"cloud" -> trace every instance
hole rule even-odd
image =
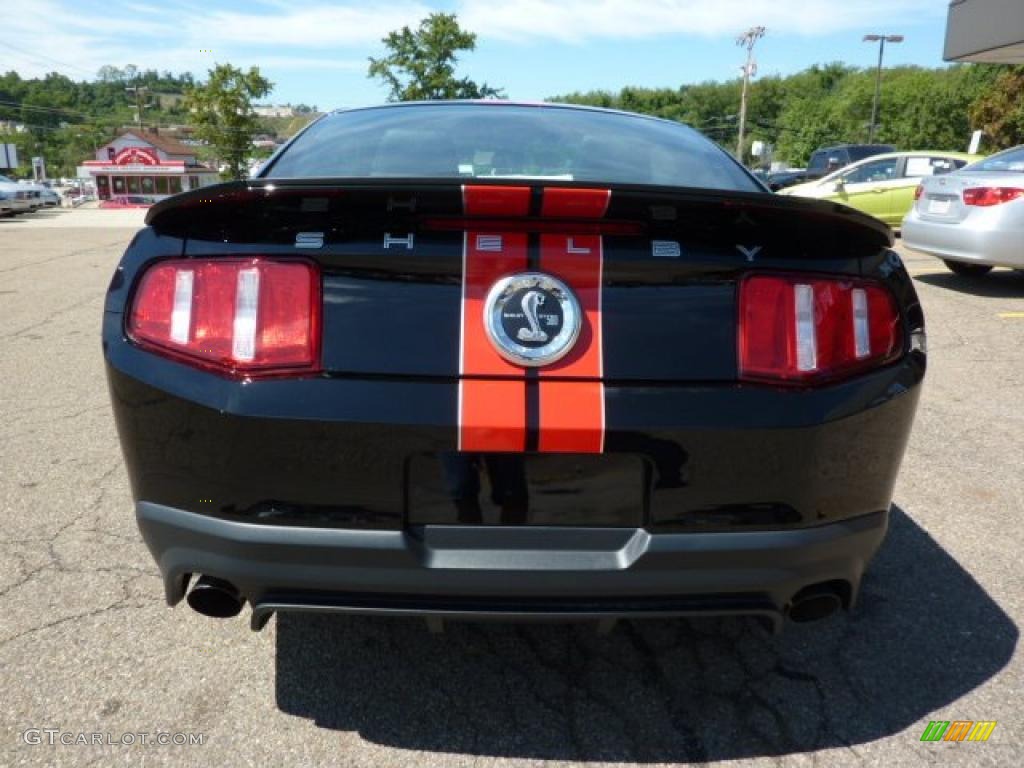
[[[578,43],[593,39],[638,39],[677,35],[735,35],[752,25],[764,25],[774,34],[821,35],[852,30],[873,29],[881,23],[885,27],[933,20],[946,14],[945,4],[934,0],[503,0],[462,0],[458,7],[460,22],[483,38],[491,37],[524,42],[536,39]]]
[[[280,6],[273,4],[275,11],[267,12],[215,11],[198,17],[185,19],[185,26],[193,39],[212,38],[216,45],[244,44],[325,47],[376,44],[390,31],[405,25],[413,26],[432,11],[429,7],[420,3],[402,2],[370,7],[331,4],[313,5],[303,4]]]
[[[439,6],[440,0],[396,0],[386,3],[268,0],[250,0],[229,6],[197,0],[173,0],[159,4],[138,0],[105,0],[102,12],[84,10],[82,0],[31,0],[23,11],[4,14],[3,66],[33,77],[56,69],[76,78],[91,77],[105,63],[203,74],[215,62],[229,61],[238,65],[260,64],[267,72],[306,69],[362,72],[366,56],[380,52],[380,39],[391,30],[416,23]],[[444,7],[457,12],[463,25],[478,34],[481,44],[494,39],[524,44],[606,42],[693,35],[733,37],[752,24],[766,25],[770,36],[791,34],[809,36],[851,31],[900,31],[916,23],[935,21],[945,15],[945,3],[935,0],[446,0]]]
[[[94,77],[100,66],[135,64],[140,68],[203,73],[216,62],[230,62],[238,66],[260,65],[264,72],[306,70],[363,72],[367,69],[366,56],[378,51],[380,38],[402,25],[414,25],[432,10],[418,0],[401,0],[387,5],[319,3],[299,5],[278,0],[253,0],[242,11],[190,0],[161,4],[147,3],[142,0],[109,0],[102,14],[81,11],[77,0],[31,0],[31,8],[22,13],[5,14],[4,41],[0,41],[3,69],[16,69],[23,77],[36,77],[55,70],[77,79]]]

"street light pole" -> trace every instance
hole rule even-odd
[[[149,88],[145,86],[130,86],[125,88],[126,92],[130,92],[135,95],[136,103],[136,123],[139,130],[142,130],[142,114],[143,106],[142,102],[143,92],[149,91]]]
[[[765,35],[766,29],[762,25],[751,28],[736,39],[736,45],[747,48],[747,58],[743,70],[743,78],[741,94],[741,101],[739,118],[737,147],[736,156],[742,164],[747,104],[747,95],[750,78],[753,74],[755,66],[753,58],[753,49],[757,41]]]
[[[873,143],[877,127],[877,122],[880,94],[881,77],[885,43],[901,43],[904,39],[904,35],[891,35],[869,34],[863,37],[863,42],[879,42],[879,48],[874,95],[873,100],[871,118],[869,126],[868,143]]]

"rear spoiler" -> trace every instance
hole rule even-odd
[[[224,183],[186,192],[160,201],[147,212],[146,223],[163,234],[204,239],[283,242],[284,229],[292,240],[296,231],[310,229],[352,234],[374,227],[402,225],[413,231],[449,218],[453,226],[464,220],[462,186],[528,186],[538,191],[544,188],[607,188],[612,192],[604,222],[628,224],[633,234],[712,243],[748,243],[784,245],[794,254],[860,255],[894,244],[892,231],[884,222],[837,203],[759,192],[742,192],[691,188],[521,179],[420,179],[376,178],[372,179],[257,179]]]

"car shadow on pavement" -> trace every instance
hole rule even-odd
[[[529,759],[658,762],[709,761],[784,754],[855,745],[898,733],[988,681],[1008,663],[1018,640],[1019,630],[987,593],[941,546],[896,506],[889,535],[865,579],[858,610],[814,624],[788,625],[781,636],[771,636],[751,619],[623,622],[607,637],[586,625],[449,624],[444,635],[430,635],[421,621],[292,614],[278,617],[276,696],[281,711],[315,720],[319,727],[357,732],[370,742],[402,749]]]
[[[996,298],[1017,298],[1024,297],[1024,272],[999,270],[980,277],[959,276],[951,273],[930,274],[915,276],[916,280],[935,286],[981,297]]]

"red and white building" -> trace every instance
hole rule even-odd
[[[84,178],[91,177],[95,183],[98,197],[103,200],[122,195],[140,195],[156,199],[219,182],[219,177],[216,171],[198,162],[195,149],[172,138],[139,130],[123,131],[118,137],[98,149],[93,159],[84,161],[78,169],[78,176]]]

